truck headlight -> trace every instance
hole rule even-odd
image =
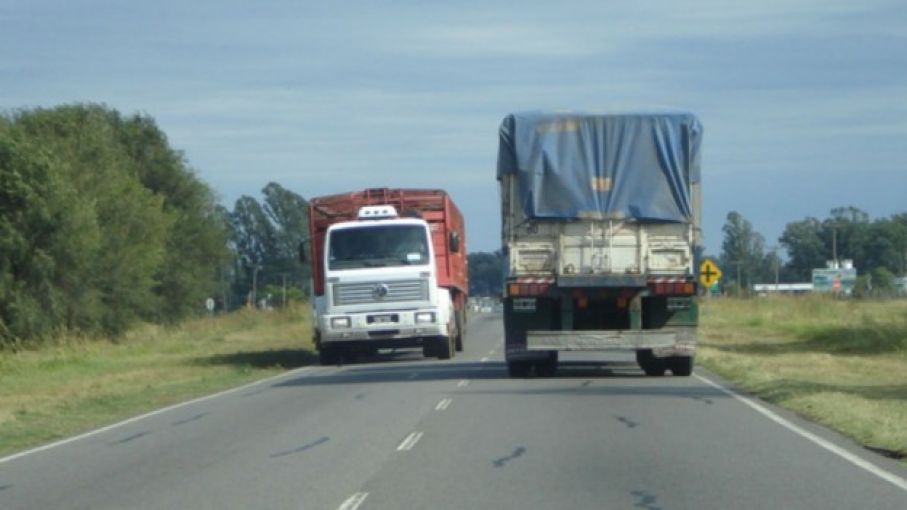
[[[435,323],[435,312],[415,312],[415,323],[419,324],[422,323]]]
[[[349,317],[344,316],[342,317],[332,317],[330,322],[332,329],[337,329],[348,328],[352,325]]]

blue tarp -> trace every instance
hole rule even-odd
[[[518,189],[516,198],[528,218],[633,218],[645,221],[693,222],[691,185],[700,181],[700,147],[702,128],[697,118],[690,113],[654,113],[606,114],[527,112],[508,115],[501,124],[498,160],[498,179],[507,174],[516,174]]]

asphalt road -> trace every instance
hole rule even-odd
[[[0,509],[398,509],[524,509],[528,508],[615,509],[907,509],[907,468],[863,450],[833,433],[764,404],[767,414],[706,381],[716,379],[701,371],[689,378],[648,378],[625,356],[567,360],[553,379],[509,379],[503,362],[500,317],[486,314],[471,321],[466,350],[453,361],[424,360],[414,352],[382,354],[376,358],[340,367],[307,367],[279,377],[165,410],[48,448],[0,460]]]

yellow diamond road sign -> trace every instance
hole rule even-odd
[[[704,287],[709,288],[721,279],[722,273],[716,264],[710,259],[704,259],[700,265],[700,274],[699,278],[700,282]]]

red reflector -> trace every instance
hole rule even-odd
[[[529,290],[530,286],[529,284],[520,284],[520,291],[521,295],[530,295],[530,294]]]
[[[537,284],[531,284],[529,287],[529,294],[532,295],[538,295],[540,292],[539,285]]]
[[[656,286],[656,294],[665,294],[667,293],[666,286],[664,283],[657,283]]]
[[[683,294],[684,292],[684,285],[681,281],[680,283],[675,283],[674,286],[674,293],[677,294]]]

